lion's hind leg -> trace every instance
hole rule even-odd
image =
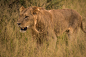
[[[69,39],[73,39],[74,38],[75,40],[79,32],[79,27],[73,28],[75,27],[69,27],[67,31],[67,34]]]

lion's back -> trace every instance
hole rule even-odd
[[[80,26],[81,21],[81,17],[79,13],[71,9],[59,9],[55,10],[51,10],[52,15],[53,19],[53,20],[55,24],[54,23],[55,31],[56,33],[60,33],[61,31],[61,33],[68,29],[70,27],[72,27],[74,29],[78,26]]]

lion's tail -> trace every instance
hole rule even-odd
[[[86,32],[83,28],[82,21],[81,24],[81,28],[84,33],[86,33]]]

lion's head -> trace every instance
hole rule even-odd
[[[33,6],[35,7],[24,8],[23,5],[20,9],[20,15],[17,23],[20,28],[20,32],[24,32],[29,28],[35,28],[33,29],[37,32],[39,32],[36,28],[35,26],[37,22],[37,15],[41,8],[39,7]]]

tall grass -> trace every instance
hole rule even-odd
[[[18,7],[21,7],[19,6],[24,5],[25,7],[32,6],[41,6],[47,9],[60,8],[58,9],[68,8],[73,9],[80,13],[82,17],[83,21],[84,28],[86,31],[85,27],[86,29],[86,15],[85,17],[86,13],[86,1],[84,0],[64,0],[60,2],[58,2],[60,3],[56,5],[52,4],[61,0],[26,0],[26,1],[24,0],[19,0],[18,3],[19,3],[17,6],[16,2],[12,5],[11,3],[16,0],[8,1],[10,0],[0,0],[0,57],[86,57],[86,34],[85,34],[80,30],[77,35],[77,37],[73,37],[72,39],[68,39],[66,35],[65,34],[65,33],[58,37],[57,40],[57,44],[54,52],[49,52],[51,51],[47,50],[46,44],[45,44],[39,48],[36,47],[37,43],[36,45],[36,40],[33,40],[33,39],[30,33],[31,31],[29,30],[25,33],[21,33],[20,34],[19,29],[16,23],[17,23],[18,15],[19,17],[18,13],[19,15]],[[27,4],[22,4],[21,1],[23,1],[25,3]],[[7,6],[10,4],[13,6],[11,7]],[[48,1],[53,1],[55,2],[50,2]],[[48,2],[49,2],[50,3],[46,4]]]

